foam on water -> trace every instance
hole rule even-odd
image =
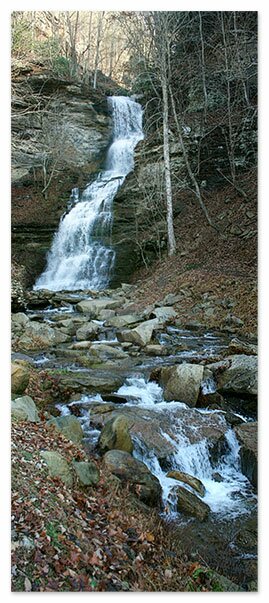
[[[234,432],[226,423],[224,412],[213,411],[202,409],[189,409],[189,415],[194,418],[198,415],[206,421],[213,415],[217,415],[220,423],[227,426],[225,435],[226,445],[226,451],[217,463],[213,463],[211,455],[211,446],[208,440],[202,437],[192,443],[187,435],[185,427],[181,419],[173,413],[181,409],[186,411],[187,405],[177,401],[169,402],[164,402],[162,388],[156,382],[147,382],[141,377],[133,377],[128,379],[124,385],[116,392],[128,398],[130,396],[137,398],[128,402],[128,406],[133,405],[170,415],[170,424],[172,436],[161,429],[161,434],[176,450],[169,460],[170,467],[187,473],[201,480],[206,489],[205,496],[201,499],[210,506],[211,512],[217,515],[234,517],[247,513],[249,509],[249,501],[255,498],[251,489],[249,481],[241,472],[239,451],[240,447]],[[176,506],[175,488],[180,483],[175,479],[166,477],[167,471],[163,470],[156,455],[144,445],[142,441],[135,438],[135,445],[134,456],[144,462],[152,473],[158,478],[162,488],[163,506],[175,514]],[[188,426],[190,430],[199,435],[199,422],[193,421],[193,425]],[[187,489],[192,489],[184,484]]]

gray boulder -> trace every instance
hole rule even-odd
[[[96,335],[100,328],[100,325],[92,321],[84,324],[77,329],[76,333],[76,337],[78,341],[90,340],[94,339]]]
[[[90,318],[94,319],[99,317],[99,315],[102,310],[109,309],[113,310],[119,306],[119,301],[104,297],[104,298],[95,299],[87,300],[83,300],[77,304],[76,308],[79,312],[83,312],[89,314]]]
[[[155,310],[151,313],[160,321],[158,322],[165,323],[171,321],[176,318],[177,314],[175,310],[170,306],[162,306],[154,309]]]
[[[105,344],[100,343],[100,344],[96,343],[91,345],[90,350],[91,353],[101,359],[108,359],[110,358],[115,359],[119,359],[128,358],[128,354],[121,349],[117,347],[111,345]]]
[[[181,401],[193,407],[195,406],[198,399],[200,389],[204,373],[204,367],[201,365],[197,365],[185,363],[183,364],[171,367],[166,367],[161,370],[161,383],[164,388],[164,398],[168,401],[176,400]]]
[[[224,392],[242,395],[246,394],[249,395],[257,395],[258,387],[258,360],[256,355],[250,355],[240,354],[231,356],[225,359],[229,361],[229,367],[224,371],[219,373],[217,377],[217,386],[219,391]]]
[[[17,398],[11,402],[11,412],[12,418],[19,420],[25,420],[36,423],[40,421],[37,408],[34,402],[30,396],[24,396]]]
[[[72,465],[78,478],[80,482],[83,486],[89,486],[96,485],[99,481],[100,477],[100,473],[95,463],[88,461],[80,461],[82,462],[73,461]]]
[[[55,417],[47,421],[47,425],[54,425],[57,429],[61,431],[66,438],[76,443],[80,443],[82,441],[84,434],[81,425],[79,421],[76,417],[72,415],[67,415],[69,416]]]
[[[128,421],[124,415],[118,415],[107,422],[103,428],[100,435],[98,442],[98,446],[101,453],[105,453],[109,450],[115,449],[124,451],[132,454],[133,449],[133,445],[131,437],[129,432],[128,425]]]
[[[73,483],[73,479],[72,470],[65,458],[60,454],[54,451],[42,451],[40,454],[46,463],[48,467],[49,473],[51,477],[57,477],[63,481],[67,486],[72,487]]]
[[[157,319],[149,320],[142,323],[134,329],[126,330],[118,333],[118,340],[126,342],[130,342],[141,347],[143,347],[150,343],[154,329],[158,328],[159,324],[158,318]]]

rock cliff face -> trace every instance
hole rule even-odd
[[[12,79],[14,90],[13,94],[12,147],[12,251],[14,259],[26,266],[26,284],[31,287],[37,275],[44,269],[46,255],[61,217],[67,210],[72,189],[78,187],[83,189],[89,181],[94,178],[102,166],[111,135],[111,122],[105,94],[98,93],[80,83],[53,78],[36,65],[16,71]]]
[[[112,125],[107,102],[107,95],[122,93],[116,86],[96,91],[81,83],[53,78],[37,66],[18,70],[13,77],[14,92],[13,99],[14,117],[12,127],[13,154],[12,165],[12,248],[14,260],[26,267],[25,285],[31,287],[45,266],[47,253],[51,246],[52,238],[62,216],[68,208],[72,189],[78,188],[82,190],[97,174],[104,164],[107,149],[111,139]],[[135,270],[143,265],[148,265],[166,250],[166,228],[163,149],[161,132],[147,133],[145,140],[138,144],[135,151],[135,170],[129,174],[114,201],[114,215],[111,237],[116,253],[116,259],[111,287],[130,281]],[[223,135],[214,128],[211,135],[202,140],[194,117],[190,112],[184,138],[190,162],[195,169],[196,147],[200,145],[201,159],[200,171],[196,176],[211,216],[228,241],[238,239],[241,246],[252,244],[255,234],[255,212],[251,206],[253,193],[247,183],[245,199],[234,199],[235,190],[229,185],[229,158],[222,139]],[[195,218],[199,227],[197,233],[192,238],[199,236],[200,226],[206,224],[205,218],[198,206],[188,178],[182,150],[175,134],[170,131],[170,143],[174,214],[176,235],[182,243],[182,227],[192,225]],[[247,124],[243,133],[239,136],[235,150],[237,163],[243,178],[251,171],[253,158],[245,142],[246,132],[249,140],[255,137],[255,124]],[[181,248],[182,256],[190,253]]]

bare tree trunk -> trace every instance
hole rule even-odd
[[[208,99],[206,83],[205,66],[205,58],[204,45],[204,41],[202,25],[202,15],[200,11],[199,12],[199,28],[200,34],[201,52],[201,56],[202,78],[203,89],[204,99],[204,125],[206,124],[207,118]]]
[[[90,69],[90,55],[91,51],[92,25],[92,17],[93,13],[91,11],[90,13],[89,21],[88,36],[88,40],[87,45],[88,43],[87,55],[87,59],[86,68]]]
[[[238,67],[240,74],[242,84],[243,92],[243,93],[247,106],[250,107],[250,103],[248,95],[247,87],[246,86],[246,82],[244,78],[243,70],[241,65],[240,54],[238,38],[238,32],[237,25],[236,12],[233,12],[234,28],[235,36],[236,50]]]
[[[218,230],[216,226],[213,224],[203,200],[201,194],[200,188],[197,181],[190,164],[184,141],[182,134],[182,128],[177,115],[176,110],[174,99],[171,87],[170,85],[169,89],[172,107],[173,113],[174,118],[178,133],[180,144],[188,174],[192,183],[194,190],[195,194],[197,198],[201,208],[204,213],[207,220],[210,226]]]
[[[165,176],[166,198],[166,202],[167,212],[166,216],[167,222],[168,248],[168,255],[171,256],[175,254],[176,248],[176,244],[174,232],[173,217],[172,185],[171,182],[171,165],[170,161],[169,138],[169,131],[168,108],[168,96],[167,83],[163,79],[162,84],[163,106],[163,146],[164,162]]]
[[[100,12],[99,11],[98,20],[97,36],[96,45],[95,60],[94,73],[93,84],[93,88],[96,89],[97,83],[97,75],[99,60],[99,53],[101,38],[102,25],[102,21],[104,13],[104,11]]]
[[[232,117],[231,96],[229,67],[228,48],[226,35],[225,28],[224,18],[224,14],[221,10],[221,25],[223,41],[224,52],[225,66],[226,84],[227,94],[227,112],[228,126],[229,136],[228,151],[230,167],[233,184],[235,182],[236,176],[235,164],[233,132]]]

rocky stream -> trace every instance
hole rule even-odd
[[[205,562],[235,580],[243,589],[255,587],[257,544],[257,349],[254,341],[239,339],[233,333],[192,329],[181,323],[178,303],[173,305],[173,297],[136,312],[134,302],[135,286],[123,284],[119,289],[101,291],[68,291],[54,292],[42,290],[28,292],[27,310],[12,315],[13,350],[12,365],[13,414],[26,412],[24,391],[30,365],[37,372],[44,370],[57,380],[60,398],[48,407],[52,422],[66,434],[72,422],[79,422],[83,431],[83,443],[87,453],[101,455],[107,468],[121,480],[129,482],[130,488],[146,505],[158,508],[165,521],[173,524],[175,537],[181,540],[184,551],[192,559]]]

